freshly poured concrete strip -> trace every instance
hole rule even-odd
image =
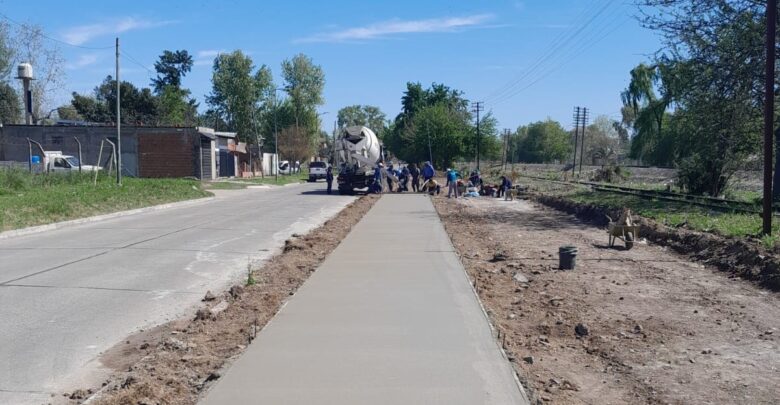
[[[104,372],[97,356],[130,334],[180,316],[193,309],[208,290],[219,291],[233,283],[245,281],[247,261],[258,262],[268,257],[294,233],[305,233],[337,213],[355,198],[324,195],[325,184],[312,184],[261,190],[219,191],[217,197],[200,203],[160,210],[148,211],[101,221],[74,225],[44,232],[0,240],[0,404],[43,404],[60,397],[64,390],[97,386]]]
[[[385,195],[370,211],[270,323],[202,401],[207,405],[226,404],[522,404],[528,403],[514,377],[513,371],[497,345],[483,312],[445,231],[428,197],[419,195]]]

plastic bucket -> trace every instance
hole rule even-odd
[[[576,263],[576,259],[578,251],[577,247],[573,246],[563,246],[559,248],[559,270],[574,270]]]

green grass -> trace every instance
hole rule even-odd
[[[629,208],[637,214],[657,221],[673,227],[683,226],[696,230],[715,233],[726,236],[755,236],[760,234],[762,223],[760,216],[756,214],[732,213],[713,211],[703,207],[665,201],[645,199],[632,196],[586,191],[576,191],[569,194],[563,194],[564,197],[579,203],[587,203],[619,209],[624,207]],[[780,227],[775,226],[774,235]]]
[[[119,188],[112,179],[101,173],[97,185],[93,185],[94,175],[73,173],[69,174],[31,174],[25,171],[13,170],[0,170],[0,231],[9,230],[131,209],[208,196],[210,194],[202,188],[199,181],[182,179],[151,179],[123,178],[123,185]]]

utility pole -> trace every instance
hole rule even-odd
[[[764,175],[763,198],[763,214],[762,233],[769,236],[772,232],[772,169],[774,117],[774,98],[776,43],[777,5],[777,0],[767,0],[766,17],[767,24],[766,31],[766,57],[765,88],[764,123]]]
[[[476,114],[476,124],[477,122],[476,128],[477,132],[476,137],[476,167],[477,171],[480,171],[480,143],[481,139],[480,126],[480,113],[483,108],[483,102],[473,102],[472,105],[473,110]]]
[[[433,165],[432,152],[431,142],[431,138],[429,129],[429,125],[427,121],[426,122],[426,131],[428,139],[429,155],[429,161],[431,165]]]
[[[506,163],[509,159],[509,136],[510,132],[509,128],[504,128],[504,148],[503,159],[501,162],[501,171],[506,171]]]
[[[116,177],[117,185],[121,186],[122,173],[121,150],[121,93],[120,89],[121,85],[120,76],[120,56],[119,39],[117,36],[116,41],[116,91],[117,95],[116,106],[116,116],[117,120],[116,124],[117,144],[117,172]]]
[[[587,126],[589,110],[585,107],[586,108],[582,108],[581,121],[582,126],[582,130],[581,134],[582,134],[580,146],[580,162],[579,173],[581,176],[583,162],[585,157],[584,153],[584,149],[586,132],[586,126]]]
[[[336,142],[338,131],[338,119],[337,119],[335,120],[334,121],[334,125],[333,140],[332,149],[333,149],[331,166],[337,165]]]
[[[574,123],[575,133],[575,139],[572,167],[572,176],[574,176],[576,167],[576,161],[578,145],[579,131],[579,126],[581,111],[580,107],[575,107]]]

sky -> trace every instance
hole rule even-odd
[[[570,128],[574,106],[589,107],[593,117],[603,114],[618,119],[621,105],[619,93],[628,85],[630,68],[650,58],[662,46],[657,34],[641,27],[634,17],[638,11],[630,0],[536,0],[510,1],[400,0],[376,2],[352,0],[310,1],[170,0],[140,0],[123,2],[82,0],[77,2],[47,1],[28,2],[0,0],[0,18],[40,25],[66,59],[66,87],[56,99],[66,104],[72,91],[88,93],[109,74],[114,74],[114,37],[120,37],[122,79],[147,87],[154,75],[153,64],[163,50],[185,49],[195,57],[195,65],[183,82],[206,110],[205,96],[209,93],[213,57],[240,48],[259,66],[265,64],[272,69],[276,83],[281,86],[280,62],[303,52],[323,68],[325,74],[324,105],[319,108],[326,129],[331,127],[340,107],[357,104],[377,105],[392,119],[401,111],[401,97],[407,82],[441,83],[464,92],[469,101],[484,101],[484,109],[498,118],[500,128],[512,128],[551,117]]]

